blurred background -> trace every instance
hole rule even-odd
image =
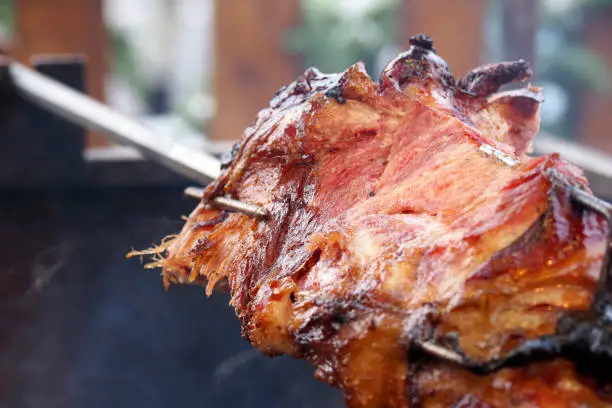
[[[612,45],[612,0],[47,0],[0,0],[0,45],[21,62],[52,61],[46,72],[181,142],[217,154],[226,150],[279,88],[313,65],[324,71],[339,71],[362,59],[375,78],[389,59],[407,46],[409,36],[419,33],[429,34],[457,77],[478,64],[518,58],[529,59],[536,72],[534,83],[544,87],[545,99],[536,153],[555,151],[586,168],[597,194],[612,198]],[[0,199],[0,407],[81,407],[268,406],[279,407],[342,406],[339,392],[313,380],[311,367],[285,357],[271,360],[256,353],[240,337],[240,329],[223,293],[206,300],[200,287],[177,287],[164,294],[157,272],[143,271],[137,261],[123,259],[130,247],[143,248],[181,229],[180,215],[188,213],[196,203],[182,198],[182,189],[189,182],[145,160],[133,149],[115,146],[99,135],[75,127],[21,101],[8,105],[1,100]],[[75,55],[85,57],[86,64],[63,64]]]
[[[612,140],[607,132],[612,126],[612,45],[612,2],[607,0],[460,0],[455,2],[407,0],[256,0],[247,2],[203,0],[60,0],[50,3],[44,0],[0,0],[0,36],[20,59],[27,61],[34,55],[74,53],[88,55],[87,89],[91,95],[127,113],[152,119],[179,137],[192,137],[219,143],[238,139],[244,129],[280,86],[291,81],[308,66],[316,66],[325,71],[340,71],[356,61],[363,60],[374,78],[394,54],[406,48],[409,36],[423,31],[433,37],[438,50],[458,77],[480,63],[521,58],[529,60],[536,69],[535,83],[545,87],[546,99],[543,109],[543,129],[557,137],[575,140],[612,152]],[[104,145],[104,141],[94,137],[88,146]]]

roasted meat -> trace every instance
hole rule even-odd
[[[608,225],[602,213],[574,202],[571,190],[592,197],[581,171],[556,155],[533,157],[527,155],[539,125],[540,89],[530,86],[507,91],[500,90],[507,83],[528,81],[532,72],[524,60],[481,66],[457,81],[426,36],[412,37],[410,49],[387,64],[379,81],[372,81],[362,64],[355,64],[342,73],[326,75],[313,68],[279,91],[223,162],[222,175],[205,189],[203,199],[187,220],[182,232],[153,251],[163,255],[153,264],[163,267],[163,283],[201,283],[209,294],[220,282],[228,285],[244,338],[267,355],[287,354],[308,360],[315,368],[315,377],[342,389],[348,407],[592,407],[609,406],[608,376],[590,371],[570,351],[580,351],[579,342],[600,358],[609,357],[609,335],[596,308],[608,239]],[[220,194],[264,207],[271,213],[266,221],[215,209],[208,202]],[[453,352],[448,359],[432,351],[431,344]],[[554,337],[569,333],[564,344]],[[591,337],[600,339],[596,345],[589,344]]]

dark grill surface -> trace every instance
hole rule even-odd
[[[202,288],[190,286],[173,286],[167,294],[163,290],[158,270],[143,270],[137,260],[126,260],[123,255],[132,248],[145,248],[169,234],[178,232],[181,226],[180,215],[188,213],[196,203],[184,199],[180,188],[72,190],[72,192],[0,192],[0,407],[203,407],[282,407],[343,406],[340,392],[313,379],[313,369],[304,362],[285,357],[272,359],[262,356],[241,339],[239,325],[226,295],[218,294],[206,300]]]

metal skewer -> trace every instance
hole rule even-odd
[[[220,175],[220,163],[218,159],[204,152],[181,144],[170,138],[155,134],[145,126],[137,121],[124,115],[93,99],[35,71],[17,62],[10,62],[8,68],[13,85],[24,96],[41,106],[71,122],[82,126],[88,129],[102,133],[114,142],[135,147],[147,157],[190,179],[206,184]],[[268,214],[267,210],[256,205],[245,203],[225,197],[217,197],[210,203],[226,209],[236,211],[260,218],[265,218]]]
[[[235,200],[225,197],[216,197],[214,200],[215,207],[222,209],[226,209],[240,212],[259,219],[265,219],[269,216],[269,212],[264,208],[251,204]],[[197,199],[202,199],[204,190],[203,188],[190,186],[184,190],[184,195]]]
[[[203,195],[204,189],[199,187],[189,186],[191,187],[187,187],[184,191],[184,194],[189,197],[197,199],[201,199]]]

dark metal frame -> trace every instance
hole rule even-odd
[[[2,148],[0,150],[0,189],[20,190],[31,189],[69,187],[185,186],[189,184],[188,180],[160,165],[145,159],[92,161],[85,159],[84,154],[86,148],[86,129],[62,119],[22,97],[12,86],[8,68],[9,61],[5,60],[0,66],[0,112]],[[35,70],[70,87],[79,91],[84,91],[86,66],[81,58],[74,56],[57,56],[34,64]]]
[[[207,184],[220,174],[221,163],[219,159],[206,152],[188,147],[182,142],[169,137],[155,134],[149,129],[137,121],[116,111],[84,94],[80,89],[75,89],[49,76],[35,71],[17,62],[9,61],[4,63],[4,75],[7,94],[19,96],[52,112],[72,123],[83,126],[94,131],[99,131],[111,140],[137,148],[144,155],[179,174],[199,182]],[[217,197],[207,197],[207,203],[212,206],[232,211],[236,211],[256,218],[265,219],[270,215],[265,208],[254,204],[242,202],[230,196],[219,196]],[[37,174],[37,166],[21,167],[32,171]],[[68,175],[76,174],[81,176],[82,172],[67,172]],[[73,75],[69,78],[77,78],[83,79],[82,75]],[[19,186],[23,186],[23,181],[18,179]],[[24,145],[21,140],[19,144],[23,149]],[[63,163],[56,159],[54,163]],[[32,148],[26,144],[25,149]],[[15,180],[12,176],[8,180]],[[7,163],[11,163],[10,157]]]

